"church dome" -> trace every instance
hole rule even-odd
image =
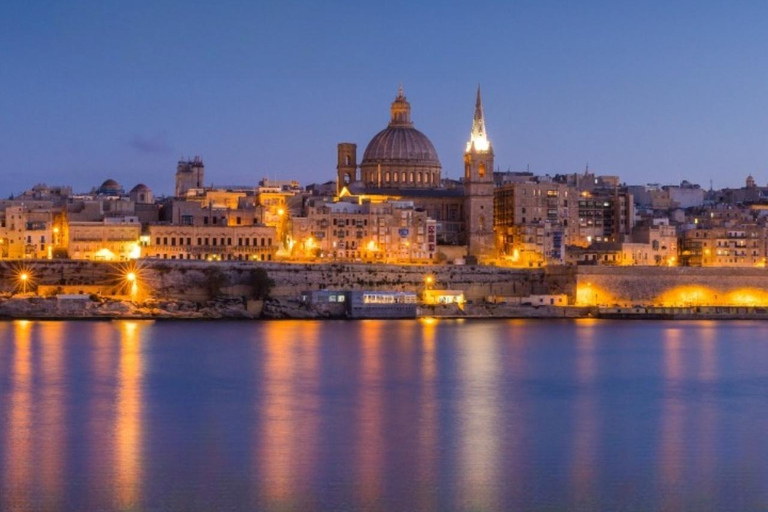
[[[363,157],[362,164],[399,163],[423,166],[432,166],[441,167],[436,150],[430,140],[421,132],[413,127],[399,126],[389,126],[374,136],[366,148]]]
[[[140,183],[133,188],[130,193],[133,193],[150,191],[149,187],[142,183]]]
[[[98,195],[119,196],[124,195],[124,191],[119,183],[112,179],[106,179],[97,190]]]
[[[414,128],[410,116],[410,106],[404,94],[401,86],[395,99],[391,106],[391,119],[388,127],[376,134],[366,147],[360,166],[362,180],[366,187],[377,188],[430,188],[439,185],[441,166],[435,147],[426,135]]]

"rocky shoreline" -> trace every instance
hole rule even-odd
[[[98,319],[205,320],[331,319],[344,319],[347,315],[321,308],[313,307],[295,299],[277,299],[255,300],[230,298],[204,301],[151,299],[138,303],[127,300],[94,296],[76,296],[47,298],[32,295],[18,296],[0,298],[0,319],[94,320]],[[481,303],[477,304],[465,304],[463,308],[453,305],[431,306],[419,306],[417,314],[418,318],[455,319],[570,319],[587,318],[629,320],[768,320],[768,312],[764,308],[730,307],[671,308],[606,308],[567,306],[519,306]]]

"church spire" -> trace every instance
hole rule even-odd
[[[470,140],[467,144],[467,151],[469,151],[473,148],[477,151],[490,151],[490,143],[487,136],[484,119],[480,86],[478,85],[475,109]]]

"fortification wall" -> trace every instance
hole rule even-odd
[[[544,269],[512,269],[483,266],[436,265],[412,265],[406,266],[359,264],[302,264],[237,262],[159,261],[148,260],[139,262],[141,282],[153,295],[194,300],[204,300],[207,292],[204,285],[206,273],[213,269],[220,269],[227,278],[222,291],[225,295],[238,296],[248,294],[247,276],[249,270],[258,267],[265,269],[276,284],[271,295],[277,298],[298,298],[302,290],[331,289],[356,290],[391,290],[421,292],[425,286],[425,278],[428,274],[434,278],[433,288],[463,290],[468,300],[478,300],[490,296],[522,297],[537,294],[575,294],[574,269],[552,267]],[[126,265],[97,262],[58,260],[42,260],[23,263],[32,272],[36,285],[61,286],[68,293],[77,293],[77,285],[94,285],[111,286],[117,293],[125,284]],[[7,261],[2,268],[0,291],[12,291],[16,285],[12,277],[19,265]]]
[[[577,303],[584,305],[597,303],[602,305],[623,304],[683,306],[710,305],[710,304],[768,306],[768,270],[759,268],[708,268],[686,267],[578,267],[576,273]]]

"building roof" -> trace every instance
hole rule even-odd
[[[361,165],[393,164],[432,167],[440,168],[439,158],[433,145],[426,135],[414,128],[410,116],[410,105],[405,96],[401,85],[397,96],[391,106],[391,119],[388,127],[381,131],[372,138],[365,150]]]

